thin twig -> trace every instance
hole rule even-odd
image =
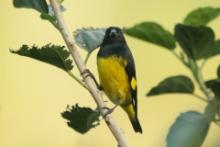
[[[209,100],[213,100],[214,96],[215,95],[210,94],[209,91],[204,82],[203,76],[201,70],[201,68],[199,68],[196,62],[197,61],[194,61],[187,56],[188,57],[187,60],[188,58],[188,63],[181,58],[175,51],[171,51],[184,65],[190,69],[199,86],[201,90]]]
[[[88,90],[88,89],[84,83],[78,78],[70,71],[66,72],[75,80],[83,87]]]
[[[87,70],[83,60],[82,59],[74,44],[74,41],[72,36],[70,32],[67,27],[61,12],[59,2],[58,4],[57,0],[50,0],[50,3],[54,12],[55,16],[57,20],[57,24],[60,32],[72,56],[76,64],[78,69],[82,76],[87,86],[89,91],[93,97],[107,125],[111,131],[118,143],[121,147],[127,147],[129,146],[126,139],[125,138],[123,133],[119,126],[117,125],[110,114],[107,114],[107,110],[101,108],[107,107],[106,106],[101,96],[101,94],[96,85],[93,79],[89,76],[84,73],[86,73],[85,71]]]
[[[209,102],[207,99],[197,94],[193,93],[193,96],[205,102]]]
[[[197,83],[200,88],[200,89],[209,101],[213,100],[214,99],[214,95],[211,93],[210,92],[206,85],[205,86],[203,75],[201,70],[198,66],[196,61],[195,61],[189,57],[187,56],[188,61],[189,65],[189,68],[192,73],[192,74],[195,79]]]
[[[210,93],[210,92],[204,82],[204,79],[201,71],[200,68],[199,69],[196,63],[197,69],[197,75],[195,75],[195,77],[200,87],[200,88],[204,94],[205,94],[208,99],[209,100],[213,100],[214,98],[214,94]]]

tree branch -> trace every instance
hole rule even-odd
[[[58,29],[60,32],[72,56],[76,64],[78,69],[82,76],[86,84],[89,91],[90,92],[99,108],[100,112],[109,128],[117,141],[119,146],[122,147],[127,147],[129,146],[120,128],[115,122],[111,115],[109,114],[107,114],[107,110],[102,108],[106,107],[106,106],[101,96],[101,94],[99,90],[97,88],[95,82],[85,71],[87,70],[83,60],[82,59],[74,44],[74,41],[72,36],[66,25],[60,9],[60,4],[56,1],[58,0],[50,0],[50,3],[54,12],[57,22]]]

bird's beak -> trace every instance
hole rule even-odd
[[[112,37],[114,37],[118,36],[118,35],[117,31],[113,29],[110,33],[111,38]]]

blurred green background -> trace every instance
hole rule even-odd
[[[82,88],[65,73],[59,69],[37,61],[11,54],[9,48],[18,48],[24,43],[29,45],[36,44],[41,46],[50,42],[53,43],[63,45],[64,43],[60,35],[48,22],[40,20],[39,14],[32,10],[24,9],[17,9],[13,8],[12,1],[1,0],[0,3],[0,17],[1,21],[0,34],[1,34],[0,41],[0,147],[46,147],[50,146],[57,147],[63,146],[68,147],[86,147],[90,146],[103,147],[101,146],[111,147],[116,146],[115,140],[103,121],[100,126],[84,135],[81,135],[75,132],[66,125],[65,120],[61,117],[60,113],[65,110],[66,106],[77,103],[81,106],[90,106],[95,108],[96,106],[89,93]],[[171,125],[180,113],[189,110],[195,110],[202,111],[205,103],[189,95],[165,95],[149,98],[145,97],[146,92],[153,86],[163,79],[171,75],[183,74],[190,75],[190,73],[174,56],[164,49],[160,47],[138,40],[128,37],[126,37],[135,59],[137,69],[139,108],[139,116],[144,132],[142,135],[134,133],[127,117],[125,113],[119,108],[114,111],[113,116],[122,128],[131,146],[142,147],[148,146],[153,147],[164,147],[166,136]],[[214,0],[139,0],[135,1],[131,0],[79,0],[65,0],[64,4],[67,10],[64,14],[67,24],[72,31],[81,27],[94,27],[123,26],[128,27],[143,21],[155,21],[161,24],[172,32],[175,24],[182,21],[188,12],[199,7],[207,6],[220,7],[220,0]],[[202,147],[220,147],[220,129],[216,124],[212,124],[210,131]],[[219,55],[209,60],[204,69],[204,75],[206,79],[214,78],[216,73],[216,68],[219,63]],[[96,55],[97,51],[95,51],[89,61],[88,66],[97,77],[96,67]],[[220,20],[219,18],[209,24],[214,30],[217,38],[220,38]],[[83,57],[87,54],[84,51],[80,50]],[[109,102],[109,106],[113,105]]]

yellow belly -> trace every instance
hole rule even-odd
[[[109,56],[111,57],[100,58],[100,56],[97,60],[98,71],[99,75],[100,83],[104,90],[104,91],[113,103],[121,105],[122,104],[124,104],[130,101],[131,100],[130,93],[130,88],[128,80],[128,77],[125,70],[125,65],[126,67],[127,62],[121,58],[119,58],[115,56]]]

